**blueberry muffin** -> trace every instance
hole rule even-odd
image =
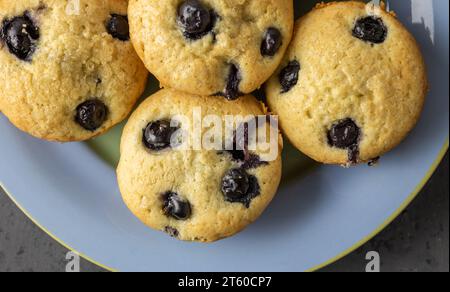
[[[393,13],[386,12],[382,7],[356,2],[338,2],[318,5],[314,10],[299,20],[296,24],[293,40],[280,67],[267,84],[267,98],[270,109],[278,115],[282,129],[287,136],[297,148],[312,158],[322,163],[348,165],[371,161],[378,158],[398,145],[414,127],[421,115],[427,90],[427,80],[424,61],[415,39],[397,19]]]
[[[129,11],[131,39],[139,55],[147,67],[159,80],[162,87],[169,87],[185,92],[207,96],[212,95],[220,95],[232,101],[244,94],[252,92],[267,80],[277,68],[290,41],[293,27],[293,0],[130,0]]]
[[[133,113],[124,130],[121,143],[121,157],[117,172],[119,185],[124,201],[131,211],[143,222],[154,229],[162,231],[181,240],[207,242],[215,241],[232,235],[240,231],[259,217],[275,195],[281,178],[281,159],[282,141],[277,127],[267,126],[273,133],[270,145],[274,154],[271,159],[266,159],[267,150],[260,147],[237,147],[240,135],[235,135],[250,122],[244,117],[259,116],[256,120],[266,122],[265,108],[252,96],[244,96],[236,101],[227,101],[221,97],[203,97],[186,94],[170,89],[164,89],[149,98]],[[233,145],[216,148],[195,146],[196,136],[206,141],[212,126],[210,122],[218,119],[219,128],[224,133],[222,141],[216,140],[220,145]],[[236,120],[235,127],[225,127],[226,117],[242,116],[241,123]],[[245,134],[247,146],[255,132],[248,130]],[[197,128],[198,122],[203,120],[203,127]],[[197,130],[201,135],[194,135]]]
[[[145,86],[148,74],[144,66],[135,52],[129,39],[127,12],[127,0],[82,0],[78,1],[52,0],[22,0],[20,1],[0,1],[0,101],[0,109],[16,127],[36,137],[61,142],[85,140],[104,132],[125,118],[129,113]]]

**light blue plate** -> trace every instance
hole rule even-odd
[[[420,42],[428,65],[431,90],[422,119],[409,138],[397,149],[384,157],[379,167],[373,168],[362,166],[347,170],[331,166],[312,167],[311,161],[291,149],[286,151],[285,179],[277,197],[259,221],[237,236],[212,244],[183,243],[146,228],[129,212],[121,200],[112,164],[117,160],[117,140],[120,135],[120,127],[87,145],[79,143],[61,145],[37,140],[17,130],[0,114],[0,182],[16,203],[40,226],[56,239],[98,264],[120,271],[303,271],[317,268],[338,259],[367,241],[395,218],[415,196],[432,173],[448,147],[449,121],[449,13],[449,2],[445,0],[391,0],[391,6]],[[314,1],[296,1],[302,3],[301,13],[311,8]]]

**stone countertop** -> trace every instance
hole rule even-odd
[[[425,272],[436,271],[449,272],[449,159],[448,154],[433,177],[416,199],[399,218],[385,230],[369,242],[343,259],[322,270],[326,272],[337,271],[364,271],[366,265],[365,254],[370,251],[376,251],[380,254],[382,271],[404,271]],[[11,201],[0,189],[0,272],[17,271],[59,272],[65,271],[67,250],[52,239],[29,220]],[[82,259],[81,264],[81,272],[99,272],[105,270]]]

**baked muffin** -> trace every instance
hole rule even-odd
[[[268,103],[271,110],[279,116],[280,124],[285,134],[300,151],[321,163],[347,165],[370,161],[381,156],[399,144],[415,126],[421,114],[427,91],[427,80],[424,61],[415,39],[397,19],[394,14],[385,11],[382,7],[351,1],[319,5],[312,11],[297,22],[293,40],[280,67],[268,83],[266,90]]]
[[[259,88],[272,74],[279,64],[291,38],[293,26],[293,0],[287,0],[135,0],[131,0],[129,7],[130,28],[132,41],[139,55],[147,67],[159,80],[162,87],[169,87],[189,93],[207,96],[214,95],[221,95],[233,100],[244,94],[250,93]]]
[[[276,155],[268,156],[267,150],[260,147],[238,147],[240,139],[236,139],[243,125],[249,124],[246,119],[234,129],[225,127],[226,117],[260,117],[266,123],[265,108],[253,96],[244,96],[236,101],[227,101],[221,97],[204,97],[186,94],[166,88],[150,97],[133,113],[124,130],[121,145],[121,157],[117,172],[118,180],[123,199],[133,214],[148,226],[182,240],[190,241],[211,242],[236,234],[258,218],[275,195],[281,178],[281,158],[282,142],[277,128],[265,127],[262,131],[271,129],[271,151]],[[220,129],[228,133],[218,145],[233,145],[233,147],[213,148],[204,147],[212,129],[218,129],[208,124],[213,120],[221,123]],[[256,133],[248,129],[246,144],[251,145],[248,138]],[[196,146],[196,137],[201,137],[202,147]],[[197,128],[195,123],[202,120],[206,126]]]
[[[127,14],[127,1],[123,0],[67,1],[59,0],[0,1],[0,76],[0,109],[13,124],[22,130],[38,138],[62,142],[86,140],[104,132],[127,117],[145,87],[148,72],[135,52],[129,38]]]

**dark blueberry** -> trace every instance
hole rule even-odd
[[[254,169],[262,166],[270,164],[266,161],[261,160],[261,159],[258,155],[251,153],[247,159],[246,159],[242,165],[242,168],[247,169]]]
[[[353,36],[357,38],[371,43],[378,44],[383,43],[386,39],[388,31],[387,27],[384,24],[382,18],[371,16],[370,16],[357,20],[353,30]]]
[[[108,110],[105,104],[101,101],[97,99],[93,99],[85,102],[79,105],[76,110],[76,115],[75,119],[77,123],[85,129],[90,131],[94,131],[101,127],[107,118]]]
[[[359,145],[357,144],[352,144],[348,149],[348,161],[352,164],[357,164],[359,159],[359,153],[360,155],[359,149]]]
[[[260,157],[258,155],[251,153],[247,153],[243,150],[227,150],[224,152],[218,154],[227,153],[232,156],[232,160],[238,163],[239,163],[242,168],[247,170],[249,169],[253,169],[270,164],[266,161],[262,161]]]
[[[109,34],[113,36],[113,37],[122,41],[127,41],[130,39],[128,19],[126,15],[111,14],[111,16],[107,23],[106,27]]]
[[[286,67],[282,69],[279,75],[279,81],[281,85],[282,88],[281,93],[286,93],[290,91],[297,83],[298,81],[300,68],[300,64],[299,62],[294,60],[294,61],[289,62],[289,63]]]
[[[249,158],[250,154],[248,147],[249,139],[249,127],[248,122],[244,122],[246,123],[241,124],[238,129],[233,132],[233,140],[226,144],[225,153],[232,155],[232,160],[241,163],[245,162]]]
[[[216,17],[215,13],[203,5],[200,1],[196,0],[186,0],[179,6],[178,11],[178,15],[177,20],[180,27],[181,27],[186,38],[194,40],[197,40],[211,32],[214,26]]]
[[[224,92],[223,95],[230,101],[238,99],[242,94],[239,89],[240,84],[241,80],[241,75],[237,66],[233,64],[230,67],[230,68],[227,80],[227,84]]]
[[[251,201],[255,198],[260,195],[260,190],[261,192],[260,186],[258,182],[258,180],[255,176],[249,175],[249,189],[247,194],[247,198],[242,203],[248,208],[250,207]]]
[[[244,169],[232,169],[223,177],[222,182],[222,193],[224,194],[226,201],[233,203],[240,203],[244,204],[249,209],[252,200],[260,194],[260,187],[257,178],[253,176],[248,174]]]
[[[179,234],[178,230],[172,227],[168,226],[164,228],[164,232],[168,234],[170,236],[174,238],[176,238],[180,235]]]
[[[341,120],[332,125],[332,126],[328,133],[328,139],[330,146],[335,147],[342,149],[348,149],[354,145],[358,145],[360,136],[360,129],[352,119],[348,118],[347,119]]]
[[[171,127],[170,125],[170,121],[166,120],[161,120],[149,123],[143,131],[143,141],[145,146],[149,149],[155,151],[160,151],[165,149],[171,147],[171,139],[177,128]]]
[[[243,122],[234,132],[233,135],[233,149],[236,150],[241,150],[245,151],[245,155],[246,154],[244,158],[248,158],[247,156],[248,152],[248,148],[250,139],[250,134],[254,134],[255,133],[250,133],[250,123],[253,123],[254,121]]]
[[[379,161],[380,161],[381,157],[377,157],[373,159],[372,159],[368,162],[368,166],[370,167],[374,167],[374,166],[378,165]]]
[[[268,107],[267,104],[267,98],[264,87],[260,88],[250,94],[254,96],[255,96],[257,100],[263,103]]]
[[[189,202],[183,199],[177,194],[172,192],[168,192],[162,196],[163,204],[163,210],[165,215],[170,216],[178,220],[188,220],[191,215],[191,206]]]
[[[240,164],[241,168],[246,169],[251,169],[266,165],[269,163],[261,160],[259,156],[250,152],[248,148],[250,134],[254,134],[249,132],[249,122],[246,122],[239,126],[239,129],[234,131],[233,137],[233,141],[226,146],[226,150],[221,153],[227,153],[231,155],[232,160]],[[255,120],[256,127],[259,127],[258,119]]]
[[[246,155],[245,151],[244,150],[240,150],[232,149],[234,150],[230,150],[220,151],[219,153],[220,155],[224,154],[228,154],[231,155],[232,160],[236,162],[241,162],[245,161]]]
[[[245,198],[248,192],[249,188],[249,177],[245,170],[241,169],[232,169],[225,175],[222,181],[222,191],[227,200],[231,202],[238,202],[244,198]]]
[[[25,61],[30,61],[32,56],[36,49],[36,44],[38,41],[40,36],[39,29],[31,19],[26,12],[23,16],[12,18],[14,19],[3,21],[3,26],[0,35],[2,40],[7,44],[9,51],[13,54],[18,58]]]
[[[282,45],[282,37],[281,33],[278,29],[271,27],[266,32],[263,38],[263,40],[261,46],[261,54],[264,56],[274,57]]]

